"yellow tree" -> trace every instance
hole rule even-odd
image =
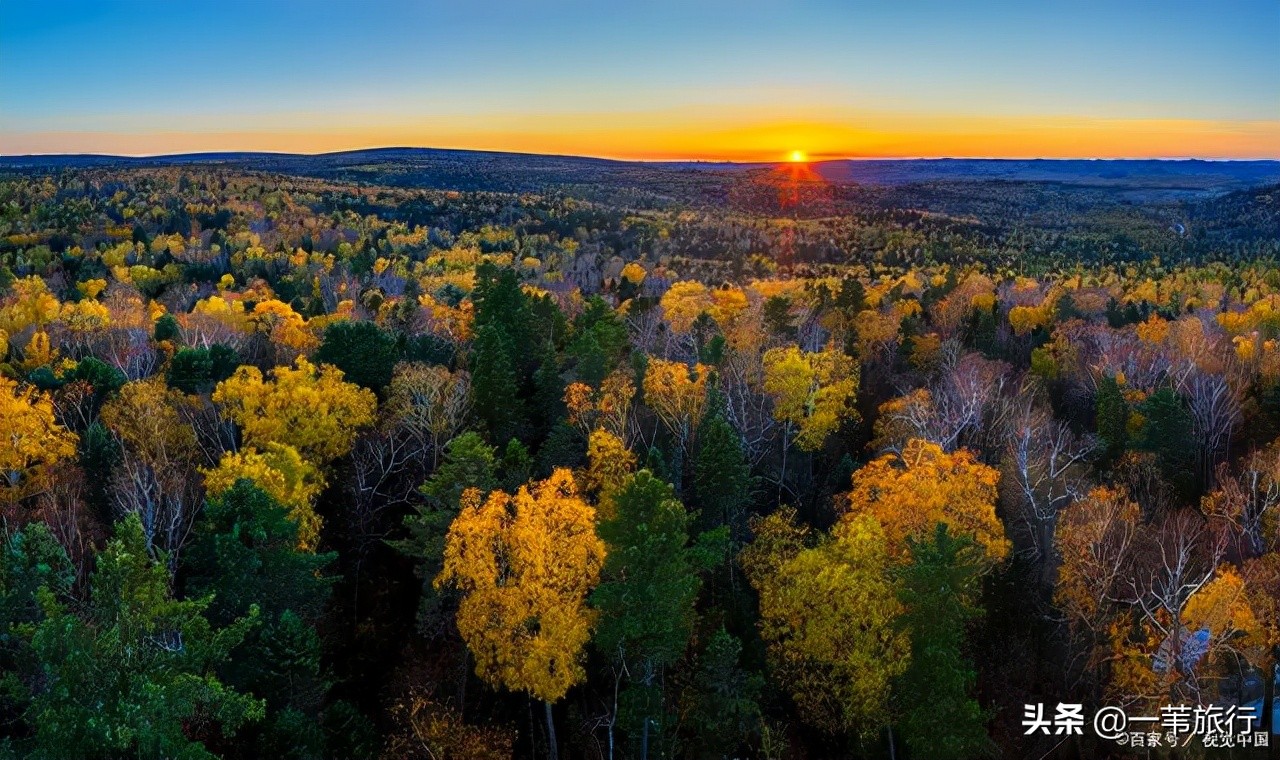
[[[850,357],[839,351],[804,352],[794,345],[770,350],[764,354],[765,388],[774,401],[774,414],[776,419],[795,431],[795,442],[803,451],[815,451],[821,448],[827,437],[836,431],[844,420],[857,418],[857,412],[853,405],[859,381],[857,368]]]
[[[603,429],[597,429],[589,435],[587,455],[588,465],[584,478],[587,488],[595,493],[597,498],[597,510],[602,520],[612,519],[614,510],[613,496],[635,470],[637,462],[636,457],[621,439]]]
[[[703,284],[695,281],[682,281],[674,283],[662,297],[660,303],[664,316],[674,333],[681,335],[689,333],[698,316],[712,308],[713,302],[711,294]]]
[[[323,465],[349,452],[358,431],[374,421],[377,401],[372,391],[344,381],[342,371],[330,365],[315,366],[300,356],[293,368],[282,366],[271,371],[272,380],[266,380],[256,367],[242,365],[231,378],[219,383],[211,398],[222,407],[223,413],[240,427],[246,444],[260,448],[271,442],[288,444],[310,461]]]
[[[703,417],[707,399],[707,386],[711,371],[709,367],[700,363],[690,367],[682,362],[651,358],[646,369],[643,385],[645,403],[649,406],[677,440],[682,452],[688,450]]]
[[[149,548],[158,540],[163,548],[170,552],[172,562],[189,534],[202,499],[200,478],[195,465],[199,455],[196,434],[185,418],[195,402],[180,391],[168,388],[161,376],[126,384],[102,409],[100,417],[122,443],[123,460],[113,473],[112,485],[118,507],[125,513],[136,513],[141,520]]]
[[[861,515],[844,520],[829,537],[814,539],[806,529],[795,525],[795,511],[787,507],[752,525],[757,539],[740,555],[743,567],[760,600],[760,628],[780,684],[785,683],[806,722],[834,734],[855,732],[864,735],[882,728],[889,721],[889,703],[892,681],[906,670],[910,659],[910,633],[894,622],[901,610],[890,573],[885,533],[873,516]]]
[[[908,537],[925,541],[939,522],[945,524],[953,535],[968,535],[974,538],[989,560],[1000,561],[1008,555],[1010,544],[995,510],[1000,472],[975,460],[971,453],[961,448],[950,455],[935,443],[912,438],[901,453],[882,455],[854,473],[852,490],[849,495],[849,512],[843,519],[848,520],[864,514],[876,518],[884,529],[892,557],[906,559]]]
[[[595,511],[579,495],[571,471],[558,467],[548,479],[523,486],[513,495],[496,490],[483,500],[475,488],[464,493],[462,510],[451,525],[446,539],[443,570],[434,582],[437,588],[452,586],[462,593],[455,622],[476,661],[476,673],[490,684],[525,692],[544,702],[552,756],[557,756],[551,705],[584,678],[583,651],[590,638],[596,615],[586,604],[587,595],[599,581],[606,548],[595,532]]]
[[[75,455],[77,437],[57,423],[51,401],[33,388],[21,386],[6,377],[0,376],[0,504],[12,504],[42,489],[49,468],[61,460]]]
[[[231,488],[239,479],[248,479],[288,509],[289,516],[298,526],[297,538],[299,549],[313,552],[318,542],[322,519],[314,510],[314,500],[325,487],[324,476],[316,467],[302,458],[295,448],[284,444],[268,442],[262,452],[251,448],[236,452],[226,452],[216,468],[203,471],[209,496],[219,496]]]

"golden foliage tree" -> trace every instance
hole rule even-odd
[[[897,557],[905,556],[907,537],[926,540],[938,523],[944,523],[953,534],[973,536],[990,561],[1003,560],[1009,553],[1010,543],[995,510],[1000,472],[978,461],[964,448],[948,455],[937,444],[913,438],[900,454],[887,454],[876,459],[854,473],[847,520],[869,514],[883,526],[891,555]]]
[[[314,365],[299,356],[294,367],[277,367],[271,371],[271,379],[267,381],[256,367],[242,365],[231,378],[219,383],[211,398],[222,407],[223,414],[240,426],[246,444],[260,448],[271,442],[287,444],[311,461],[324,465],[350,451],[359,429],[373,423],[377,404],[374,392],[343,380],[343,372],[332,365]]]
[[[805,721],[830,733],[873,733],[889,721],[889,699],[893,679],[905,671],[910,659],[909,633],[894,623],[901,609],[889,571],[886,535],[871,515],[857,515],[840,523],[829,538],[814,540],[806,528],[796,526],[794,509],[785,508],[753,524],[756,540],[742,552],[741,562],[760,599],[760,628],[779,682],[786,684]]]
[[[682,449],[687,450],[690,442],[696,435],[697,428],[703,417],[707,400],[707,387],[711,371],[709,367],[700,363],[690,367],[682,362],[651,358],[648,363],[643,383],[645,402],[679,441]]]
[[[858,370],[849,356],[839,351],[804,352],[794,345],[770,350],[764,354],[765,390],[774,399],[774,418],[794,429],[796,444],[804,451],[815,451],[821,448],[827,437],[836,431],[844,420],[858,418],[853,404],[859,384]]]
[[[464,494],[462,510],[448,530],[442,571],[435,581],[436,588],[451,586],[462,592],[455,623],[475,659],[477,674],[488,683],[524,692],[546,703],[554,755],[554,730],[549,707],[585,677],[582,660],[597,614],[586,605],[587,595],[598,583],[605,555],[605,545],[595,533],[595,510],[579,496],[571,471],[558,467],[548,479],[523,486],[513,495],[497,490],[482,500],[479,491],[471,488]]]
[[[591,433],[588,442],[588,466],[584,477],[586,487],[597,495],[597,509],[602,520],[612,519],[614,509],[613,497],[635,470],[637,462],[635,454],[628,449],[624,442],[616,436],[602,429],[597,429]]]
[[[40,490],[49,467],[61,460],[75,455],[77,437],[56,422],[53,405],[48,397],[27,386],[21,386],[6,377],[0,376],[0,503],[11,504]]]

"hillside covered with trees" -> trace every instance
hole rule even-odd
[[[350,159],[253,156],[0,167],[0,757],[459,758],[957,758],[1046,756],[1062,738],[1023,731],[1023,704],[1125,705],[1135,714],[1169,704],[1272,704],[1280,599],[1280,189],[1264,172],[1229,179],[951,176],[941,172],[889,182],[799,166],[711,167],[431,154]],[[1118,750],[1086,733],[1071,750],[1083,758]]]

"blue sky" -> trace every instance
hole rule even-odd
[[[735,122],[846,125],[880,133],[934,133],[950,118],[996,134],[993,118],[1029,125],[1144,120],[1253,125],[1250,134],[1265,149],[1280,118],[1280,2],[1134,2],[908,3],[767,1],[602,3],[570,2],[304,2],[300,0],[79,2],[0,0],[0,146],[92,147],[93,136],[156,136],[217,148],[220,133],[293,135],[303,144],[307,134],[415,136],[515,135],[572,127],[618,138],[618,153],[650,133],[683,129],[723,135]]]

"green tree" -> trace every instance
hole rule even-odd
[[[442,605],[445,596],[433,586],[433,580],[442,571],[445,540],[449,527],[460,511],[462,495],[468,488],[478,488],[483,494],[498,487],[496,452],[477,433],[468,431],[446,443],[444,458],[440,466],[419,490],[425,498],[404,521],[410,537],[392,543],[394,547],[416,561],[415,572],[423,583],[418,616],[419,629],[430,635],[439,634],[445,623]]]
[[[1135,442],[1135,447],[1154,454],[1166,479],[1184,494],[1189,493],[1194,484],[1195,460],[1196,445],[1193,419],[1177,393],[1166,386],[1152,394],[1137,407],[1143,423]]]
[[[315,362],[332,364],[342,370],[347,381],[356,383],[377,393],[381,393],[390,382],[399,354],[396,337],[372,322],[343,320],[331,324],[325,329],[323,341],[315,355]]]
[[[970,537],[950,535],[945,524],[938,523],[930,540],[907,539],[912,561],[895,572],[899,582],[898,597],[905,609],[897,621],[910,634],[911,660],[907,670],[897,679],[895,695],[900,708],[902,735],[913,757],[963,760],[988,754],[992,748],[986,729],[986,715],[972,695],[977,674],[964,655],[967,624],[983,614],[976,602],[980,589],[982,570],[981,550]]]
[[[478,330],[473,344],[471,362],[472,388],[475,413],[484,424],[492,442],[502,443],[516,436],[521,429],[524,417],[523,402],[517,395],[519,390],[511,343],[496,325],[486,325]]]
[[[741,667],[742,643],[721,627],[711,635],[704,649],[697,657],[689,686],[681,698],[691,736],[691,749],[696,757],[711,758],[735,757],[758,729],[761,718],[759,699],[764,686],[764,677]]]
[[[48,588],[39,593],[45,619],[32,628],[31,645],[44,675],[28,711],[28,720],[35,728],[32,758],[98,757],[181,758],[215,758],[202,739],[228,738],[264,715],[264,703],[225,684],[216,673],[259,621],[256,607],[224,628],[214,628],[205,614],[210,600],[176,600],[171,593],[165,564],[148,556],[142,524],[133,513],[117,525],[116,535],[101,553],[89,582],[90,596],[82,614],[75,613]]]
[[[1095,403],[1096,429],[1102,445],[1106,462],[1113,462],[1122,454],[1128,442],[1128,434],[1129,406],[1115,377],[1111,375],[1104,375],[1099,379]]]
[[[751,481],[750,467],[745,458],[740,437],[720,413],[714,413],[702,425],[694,462],[693,492],[700,509],[700,525],[706,528],[727,525],[734,540],[744,540],[746,536],[746,510],[751,497]],[[847,478],[842,485],[847,485]]]
[[[249,633],[218,671],[227,685],[266,700],[267,721],[244,737],[245,747],[272,746],[288,757],[321,757],[324,747],[312,740],[321,735],[316,724],[329,684],[321,668],[321,641],[314,626],[329,596],[332,580],[321,573],[337,556],[298,551],[298,525],[288,517],[289,511],[250,481],[242,479],[207,506],[195,540],[183,555],[188,595],[212,598],[207,615],[214,625],[224,625],[257,610],[262,625]]]
[[[697,571],[702,563],[697,549],[688,543],[691,517],[670,486],[643,469],[634,475],[613,495],[614,517],[601,522],[598,533],[608,547],[601,582],[592,595],[592,604],[602,613],[595,640],[598,649],[617,664],[615,672],[629,672],[628,687],[621,697],[623,727],[639,740],[641,758],[648,757],[651,734],[670,735],[675,719],[668,720],[664,706],[664,681],[667,669],[683,658],[695,620],[695,603],[701,583]]]

